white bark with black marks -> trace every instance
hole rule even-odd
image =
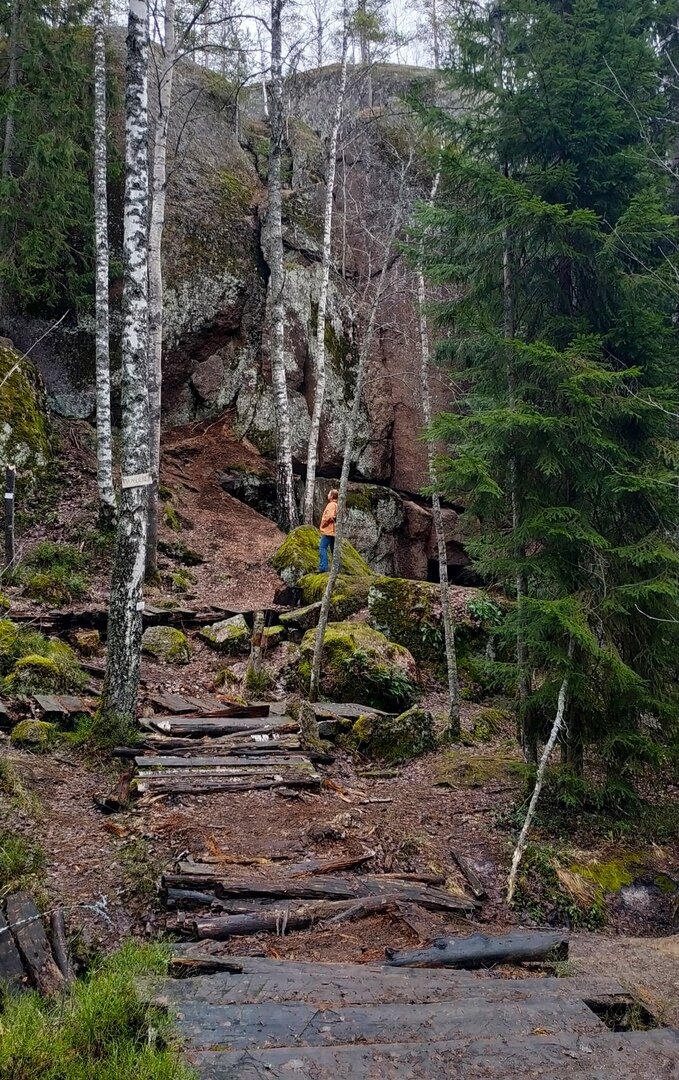
[[[148,151],[148,51],[149,47],[148,6],[145,0],[130,0],[127,45],[125,109],[125,187],[123,253],[124,277],[123,304],[121,463],[123,481],[116,547],[110,592],[106,672],[100,710],[102,726],[109,722],[134,722],[140,665],[148,489],[144,482],[149,472],[148,376],[148,222],[149,200]]]
[[[283,0],[271,0],[271,105],[270,109],[271,143],[269,162],[267,228],[269,233],[270,299],[270,357],[277,446],[277,469],[276,476],[279,525],[286,531],[297,526],[298,516],[294,493],[290,415],[284,357],[284,270],[282,226],[282,161],[284,137],[282,46],[282,16]]]
[[[95,346],[96,400],[97,478],[100,523],[104,527],[111,527],[116,520],[117,508],[113,479],[112,440],[111,426],[109,334],[109,261],[107,175],[107,128],[105,15],[104,0],[98,0],[94,13],[94,211],[95,237]]]
[[[173,73],[176,57],[175,0],[165,0],[164,25],[164,37],[161,63],[157,69],[158,87],[158,112],[154,127],[150,222],[149,231],[149,414],[150,436],[150,469],[153,480],[149,493],[148,526],[146,564],[146,575],[152,578],[157,572],[157,547],[160,509],[159,491],[161,429],[163,314],[164,297],[161,255],[165,216],[167,181],[167,150],[169,123],[172,100]]]
[[[459,738],[461,729],[460,720],[460,707],[461,699],[456,652],[454,624],[449,592],[447,552],[440,497],[436,489],[437,483],[434,448],[429,440],[427,446],[428,474],[432,492],[432,514],[437,543],[441,603],[447,670],[449,698],[447,733],[452,740]],[[426,310],[426,292],[423,271],[418,268],[417,283],[421,360],[420,377],[423,416],[425,431],[431,426],[432,412],[429,378],[430,349]],[[432,190],[430,202],[433,203],[438,183],[438,174]]]
[[[537,772],[535,786],[522,829],[513,854],[507,892],[507,902],[511,903],[515,891],[518,870],[526,844],[528,833],[534,817],[538,801],[544,782],[546,768],[557,739],[563,726],[566,708],[569,683],[569,672],[562,681],[558,696],[556,713],[549,738],[544,748]],[[569,665],[572,659],[574,646],[572,638],[569,643],[568,654]]]
[[[326,197],[325,201],[322,258],[321,260],[315,355],[315,387],[307,454],[307,472],[304,508],[304,523],[313,524],[314,499],[319,437],[327,378],[326,372],[325,327],[332,248],[332,222],[336,169],[337,147],[347,81],[349,30],[349,10],[346,2],[343,11],[343,31],[340,76],[328,149]]]
[[[311,701],[318,701],[324,640],[328,622],[333,590],[340,572],[349,475],[355,448],[355,443],[363,393],[374,334],[377,312],[384,290],[391,252],[402,214],[404,185],[407,170],[404,166],[399,197],[393,212],[386,240],[382,265],[371,303],[365,336],[360,348],[352,408],[347,427],[339,489],[334,551],[330,572],[322,600],[315,640],[309,695]]]

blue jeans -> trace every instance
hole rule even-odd
[[[328,551],[332,554],[334,553],[335,536],[322,535],[320,542],[320,557],[319,572],[326,572],[329,570]]]

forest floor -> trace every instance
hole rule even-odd
[[[166,931],[156,892],[157,877],[182,856],[224,852],[224,857],[265,854],[274,843],[294,853],[332,858],[374,851],[371,870],[445,873],[451,889],[463,890],[464,880],[455,869],[453,850],[467,859],[489,892],[473,921],[425,914],[417,933],[398,915],[385,915],[334,928],[231,940],[228,951],[309,960],[380,961],[386,947],[407,947],[428,936],[522,925],[563,925],[563,914],[551,893],[553,869],[521,907],[510,910],[504,902],[507,869],[527,791],[512,730],[498,731],[492,742],[441,749],[395,769],[392,777],[361,776],[366,765],[339,750],[332,766],[323,767],[324,782],[319,793],[274,791],[170,797],[108,817],[99,812],[92,797],[114,789],[123,766],[108,764],[67,746],[39,756],[11,748],[7,736],[0,733],[0,757],[14,777],[0,797],[0,828],[42,848],[45,865],[29,883],[48,904],[65,904],[71,931],[78,931],[80,956],[112,948],[129,935],[157,937]],[[227,423],[212,423],[167,434],[162,477],[182,522],[179,534],[164,524],[161,536],[169,542],[179,536],[207,560],[190,570],[195,580],[182,602],[198,608],[211,604],[241,610],[271,605],[280,580],[267,562],[283,537],[274,524],[225,493],[218,482],[223,469],[263,460],[232,437]],[[679,943],[671,898],[651,878],[606,898],[605,925],[593,933],[580,926],[572,937],[572,970],[615,975],[665,1020],[679,1023]],[[22,531],[21,541],[27,550],[40,539],[76,541],[93,525],[95,465],[84,428],[73,424],[64,434],[61,470],[65,493]],[[629,835],[592,833],[564,821],[558,831],[535,828],[536,881],[542,866],[623,859],[640,850],[649,866],[675,874],[679,869],[679,840],[675,835],[653,845],[632,830]],[[147,692],[159,689],[193,694],[214,689],[214,677],[225,660],[191,634],[191,663],[177,668],[142,660]],[[107,575],[94,568],[89,598],[79,608],[106,604]],[[462,726],[468,729],[479,706],[466,702]],[[430,690],[426,702],[434,711],[443,707],[443,697]],[[229,661],[236,677],[242,677],[245,662]],[[270,656],[270,665],[285,664],[285,657]],[[16,608],[30,609],[23,598],[15,597]],[[154,595],[178,599],[170,589]]]

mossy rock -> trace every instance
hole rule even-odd
[[[338,701],[349,701],[398,712],[414,704],[418,696],[416,663],[408,650],[389,641],[384,635],[362,623],[334,622],[328,624],[325,636],[321,676],[321,691],[328,699]],[[301,647],[301,657],[298,669],[301,682],[308,686],[310,677],[316,632],[310,629],[304,636]]]
[[[26,719],[15,726],[11,733],[11,741],[14,745],[37,750],[45,750],[54,742],[58,735],[57,725],[43,721],[31,719]]]
[[[181,531],[182,526],[179,514],[175,507],[169,503],[165,503],[163,507],[163,522],[171,529],[178,532]]]
[[[72,640],[75,647],[81,655],[88,657],[95,656],[100,652],[102,643],[99,631],[95,629],[89,630],[79,630],[74,632],[72,636]]]
[[[196,566],[205,563],[205,557],[188,546],[180,539],[178,538],[170,542],[161,540],[157,543],[159,551],[175,561],[187,566]]]
[[[267,648],[275,648],[280,642],[284,640],[287,634],[287,631],[285,626],[281,624],[277,624],[265,628],[264,633],[264,643]]]
[[[220,621],[202,629],[199,635],[206,643],[216,650],[230,654],[247,653],[250,647],[251,634],[246,621],[243,615],[237,615],[228,619]]]
[[[30,360],[16,352],[8,340],[3,338],[0,342],[0,460],[14,463],[20,470],[33,471],[44,467],[50,459],[51,450],[47,414],[42,387],[36,370]]]
[[[8,611],[11,607],[11,600],[4,593],[0,592],[0,612],[4,612]]]
[[[349,747],[354,749],[365,756],[393,763],[403,762],[435,749],[437,745],[434,719],[431,712],[416,706],[395,717],[376,714],[361,716],[353,725],[349,736],[341,740]]]
[[[142,639],[142,652],[164,662],[178,665],[188,663],[190,659],[190,649],[188,640],[185,634],[177,628],[166,626],[152,626],[145,630]]]
[[[374,579],[371,575],[363,577],[344,574],[340,574],[336,581],[331,604],[331,614],[335,620],[341,621],[363,609],[367,606],[369,590]],[[308,605],[321,600],[325,591],[329,574],[325,573],[305,574],[298,583],[303,603]]]
[[[488,707],[481,710],[474,715],[472,722],[471,734],[474,740],[481,742],[490,742],[499,734],[510,719],[509,714],[499,709]]]
[[[0,691],[10,694],[21,694],[44,690],[58,692],[83,689],[89,680],[81,668],[73,651],[68,645],[55,638],[47,638],[31,628],[15,623],[8,619],[0,619]]]
[[[320,540],[320,531],[313,526],[303,525],[289,533],[272,558],[270,563],[288,586],[295,586],[304,575],[318,575]],[[344,540],[342,546],[341,573],[348,576],[365,578],[371,575],[370,567],[353,546]]]
[[[456,789],[466,787],[481,787],[494,780],[520,779],[526,775],[527,766],[517,759],[506,755],[473,754],[449,750],[443,757],[439,765],[434,783]]]

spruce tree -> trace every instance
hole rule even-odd
[[[460,118],[431,117],[446,136],[440,204],[420,215],[428,232],[429,274],[454,295],[438,312],[448,336],[443,350],[467,391],[456,413],[439,417],[433,431],[451,447],[438,472],[452,497],[464,500],[483,526],[472,549],[478,571],[516,599],[504,631],[510,661],[519,642],[525,688],[518,711],[523,745],[530,760],[553,719],[559,689],[568,674],[564,755],[575,776],[582,776],[585,751],[594,747],[607,775],[598,797],[615,805],[633,797],[632,778],[638,764],[655,760],[677,717],[676,660],[679,612],[677,462],[679,350],[675,326],[674,255],[677,228],[663,174],[647,162],[648,139],[661,140],[664,99],[653,42],[660,10],[653,0],[509,0],[498,10],[463,12],[457,30],[458,69],[450,76],[464,107]]]

